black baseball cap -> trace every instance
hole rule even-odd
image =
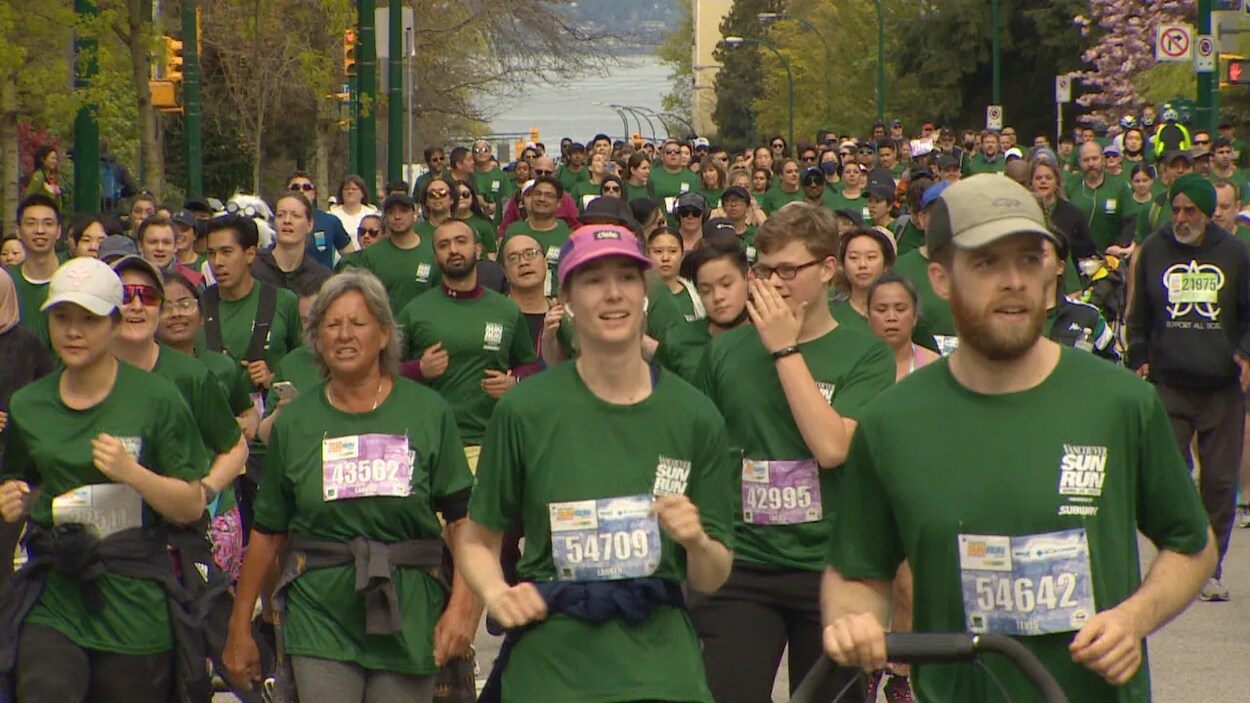
[[[392,206],[400,205],[410,209],[415,209],[415,202],[412,197],[405,193],[393,193],[386,197],[383,203],[383,212],[388,211]]]
[[[937,166],[940,171],[955,167],[960,167],[959,160],[950,155],[943,155],[937,158]]]
[[[710,219],[704,223],[702,231],[703,237],[710,239],[720,235],[727,234],[736,238],[737,234],[732,223],[728,218],[720,217]]]
[[[811,167],[804,170],[801,175],[800,180],[801,184],[806,185],[810,182],[825,184],[825,172],[820,168]]]
[[[835,216],[843,217],[851,221],[856,226],[862,226],[863,222],[862,214],[859,210],[849,209],[839,209],[834,211]]]
[[[752,198],[751,194],[744,188],[740,186],[732,186],[724,190],[721,199],[722,203],[727,198],[732,197],[736,197],[750,204]]]
[[[568,150],[569,153],[578,152],[585,152],[586,148],[584,144],[574,142],[569,145]]]
[[[867,197],[889,202],[894,201],[895,190],[887,185],[882,183],[876,183],[868,186],[866,190]]]

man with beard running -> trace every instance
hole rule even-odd
[[[825,651],[839,664],[878,670],[888,660],[884,632],[892,578],[904,558],[914,570],[914,631],[1011,635],[1038,657],[1073,701],[1147,702],[1152,694],[1142,641],[1186,607],[1215,565],[1215,542],[1157,393],[1133,375],[1088,353],[1043,338],[1046,280],[1055,270],[1045,265],[1043,241],[1052,237],[1040,206],[1027,190],[1006,178],[982,174],[948,187],[935,203],[926,231],[934,289],[949,301],[961,342],[953,355],[925,366],[863,409],[837,493],[822,597]],[[979,667],[916,666],[911,680],[917,700],[938,703],[1036,699],[1032,685],[1004,659],[986,657]],[[1144,583],[1139,574],[1138,530],[1160,550]],[[933,408],[942,408],[943,422],[932,422]]]
[[[524,314],[510,298],[480,286],[477,273],[478,247],[473,230],[460,220],[447,220],[434,231],[432,240],[437,264],[442,276],[442,285],[417,297],[400,312],[397,320],[404,332],[401,370],[406,377],[428,384],[452,406],[471,471],[475,470],[484,430],[498,399],[523,376],[536,370],[537,361]]]

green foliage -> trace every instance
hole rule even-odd
[[[714,51],[713,57],[722,67],[715,80],[716,107],[712,117],[717,127],[719,143],[728,147],[737,148],[755,144],[759,141],[752,92],[748,87],[764,85],[764,75],[759,52],[752,46],[729,47],[722,42]],[[736,0],[721,26],[721,36],[738,36],[746,38],[765,39],[765,30],[756,16],[759,12],[778,11],[782,8],[780,0]]]
[[[1196,75],[1191,64],[1187,62],[1181,63],[1164,62],[1142,72],[1135,77],[1133,82],[1138,91],[1152,103],[1159,104],[1179,95],[1195,95],[1197,86]]]
[[[693,75],[693,47],[694,41],[693,8],[692,0],[680,0],[681,20],[658,49],[657,54],[661,61],[669,66],[672,72],[669,77],[670,89],[662,98],[662,106],[665,111],[673,112],[689,118],[692,109]]]

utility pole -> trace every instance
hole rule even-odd
[[[403,178],[404,112],[404,102],[402,96],[404,77],[402,70],[404,43],[403,9],[405,0],[390,0],[389,4],[388,41],[389,45],[388,60],[388,131],[387,180],[398,180]]]
[[[360,98],[357,137],[358,142],[357,151],[359,174],[365,181],[371,192],[377,192],[377,147],[376,116],[378,107],[376,66],[377,60],[376,41],[374,21],[375,0],[358,0],[359,38],[360,43],[357,58],[359,63],[358,84]]]
[[[77,113],[74,125],[74,212],[79,213],[94,213],[99,211],[101,204],[99,125],[93,114],[95,104],[83,104]],[[75,37],[75,60],[74,85],[76,90],[83,90],[90,87],[98,71],[97,51],[98,47],[96,40]],[[80,18],[95,18],[98,14],[98,9],[92,0],[75,0],[75,15]]]
[[[1212,134],[1216,134],[1219,113],[1218,104],[1218,72],[1197,72],[1197,106],[1195,120],[1195,127],[1209,131]],[[1213,35],[1212,10],[1212,0],[1198,0],[1198,35]]]
[[[199,30],[198,0],[182,0],[183,65],[184,141],[185,143],[187,176],[186,197],[198,197],[203,195],[202,137],[199,52],[198,48]]]

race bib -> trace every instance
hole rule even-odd
[[[419,263],[416,268],[415,275],[415,281],[424,283],[429,281],[432,270],[430,263]]]
[[[1218,295],[1221,283],[1221,275],[1214,272],[1178,272],[1167,275],[1167,291],[1170,304],[1214,304],[1218,302]]]
[[[110,483],[83,486],[55,497],[52,502],[53,525],[77,523],[88,526],[99,539],[103,539],[115,533],[128,529],[142,526],[142,499],[139,493],[129,486],[123,484]]]
[[[558,265],[560,254],[560,247],[552,245],[547,248],[545,256],[549,265],[554,266]]]
[[[967,627],[970,632],[1022,636],[1069,632],[1080,629],[1096,612],[1093,598],[1087,536],[1083,527],[1057,532],[1013,537],[963,534],[958,536],[962,593]]]
[[[399,435],[367,434],[324,439],[322,443],[323,465],[323,500],[328,501],[380,496],[405,497],[410,496],[414,457],[409,450],[407,438]]]
[[[959,345],[959,338],[954,335],[934,335],[939,351],[942,356],[947,356],[953,352]]]
[[[679,192],[683,194],[688,192],[690,188],[689,184],[682,182],[679,187]]]
[[[490,190],[494,193],[499,193],[501,186],[501,182],[497,180],[492,180],[490,184]]]
[[[749,524],[764,525],[788,525],[815,522],[823,518],[819,469],[814,459],[795,461],[774,461],[743,459],[741,492],[744,521]]]
[[[315,245],[317,249],[324,251],[326,248],[326,238],[325,233],[321,231],[316,231],[314,234]]]
[[[747,258],[749,263],[754,264],[757,260],[757,249],[753,246],[747,246],[745,251],[746,251]]]
[[[674,212],[674,208],[676,197],[670,196],[664,197],[665,209],[666,213],[672,214]]]
[[[259,417],[265,417],[265,394],[262,392],[253,392],[248,394],[253,407],[256,411]]]
[[[604,581],[646,577],[656,573],[662,553],[658,520],[651,512],[653,498],[649,494],[623,497],[551,503],[549,507],[552,553],[559,581]]]
[[[865,206],[862,209],[862,219],[866,222],[871,220],[871,216],[869,208]]]
[[[1105,213],[1109,215],[1116,213],[1117,207],[1117,200],[1113,198],[1110,198],[1105,201]]]
[[[582,205],[583,209],[588,206],[591,201],[600,196],[593,193],[589,193],[582,196]]]

